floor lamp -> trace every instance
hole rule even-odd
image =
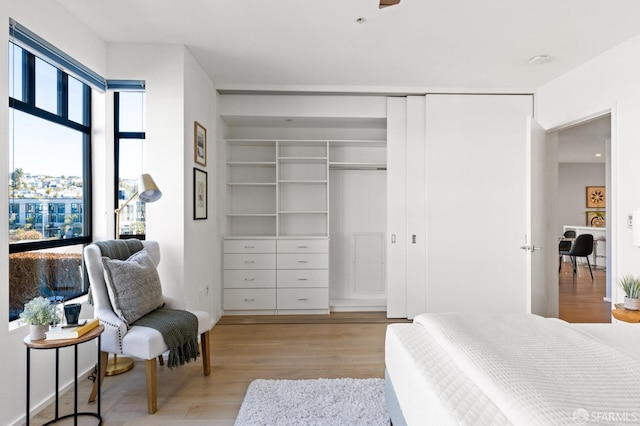
[[[162,193],[152,178],[149,174],[142,174],[139,178],[138,189],[131,197],[115,210],[116,220],[116,239],[120,239],[120,213],[134,198],[138,197],[138,199],[146,203],[154,202],[161,198]],[[119,357],[115,353],[112,358],[108,361],[107,366],[106,375],[110,376],[123,373],[133,368],[134,362],[132,358],[128,357]]]

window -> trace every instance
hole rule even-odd
[[[143,172],[142,167],[145,136],[145,92],[139,91],[124,91],[114,92],[115,161],[116,195],[115,206],[120,209],[137,191],[139,177]],[[145,233],[145,203],[137,199],[131,200],[119,213],[120,225],[118,230],[120,238],[134,238],[144,239]]]
[[[86,293],[87,287],[82,275],[82,248],[90,239],[91,184],[90,145],[91,90],[89,86],[29,51],[11,42],[9,46],[10,164],[9,189],[9,279],[10,321],[17,318],[25,302],[38,295],[58,299],[68,299]]]

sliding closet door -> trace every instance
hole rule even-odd
[[[426,281],[425,194],[426,190],[425,159],[425,96],[389,97],[387,105],[387,285],[387,316],[391,318],[411,318],[426,311]]]
[[[406,116],[407,106],[405,97],[392,97],[387,99],[387,269],[387,318],[407,318],[407,280],[406,257],[408,236],[407,231],[407,207],[406,146],[407,120]]]
[[[528,300],[526,274],[527,254],[519,248],[525,244],[527,165],[526,132],[526,116],[532,114],[532,97],[528,95],[426,95],[427,284],[427,311],[432,312],[456,311],[475,312],[526,312]]]

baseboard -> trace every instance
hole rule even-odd
[[[386,312],[386,299],[330,299],[330,312]]]

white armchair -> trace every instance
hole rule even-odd
[[[150,414],[157,412],[157,398],[156,359],[169,349],[160,332],[152,328],[135,325],[128,328],[126,323],[115,313],[110,301],[104,274],[101,250],[96,244],[89,244],[84,249],[84,258],[89,278],[94,307],[94,315],[105,328],[101,340],[101,371],[99,375],[101,382],[104,378],[109,353],[133,357],[145,360],[146,370],[146,381],[148,410]],[[209,331],[212,327],[212,321],[210,316],[207,312],[199,311],[189,311],[198,317],[198,333],[200,337],[200,353],[202,357],[204,376],[210,375]],[[156,267],[160,261],[160,253],[159,244],[154,241],[141,241]],[[184,304],[164,295],[165,308],[176,309],[184,309]],[[95,399],[97,388],[97,381],[90,397],[90,402]]]

